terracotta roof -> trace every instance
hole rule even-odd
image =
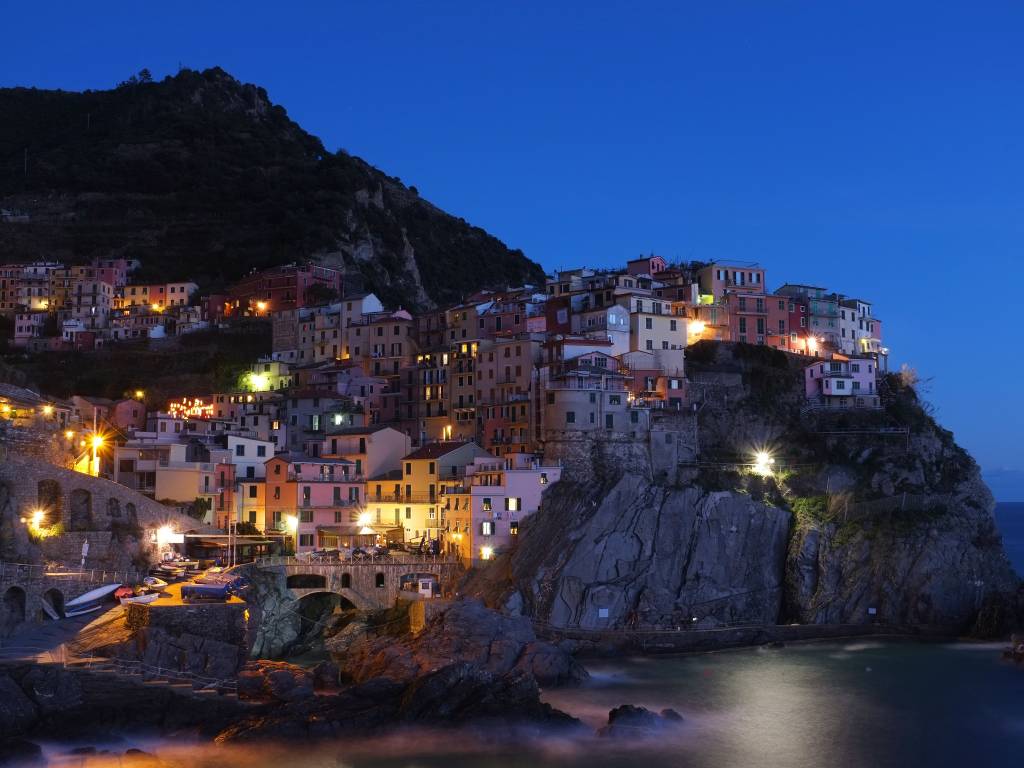
[[[470,444],[470,441],[452,441],[448,442],[443,442],[431,443],[421,447],[404,457],[404,460],[427,459],[435,459],[445,455],[466,445]]]

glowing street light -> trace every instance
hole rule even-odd
[[[71,442],[74,438],[74,431],[72,430],[67,430],[64,434],[66,439]]]
[[[489,546],[484,546],[480,548],[481,560],[490,560],[493,555],[493,548]]]
[[[141,401],[145,398],[145,394],[144,390],[138,389],[134,392],[135,399]]]
[[[54,408],[51,404],[47,404],[42,407],[42,413],[46,416],[50,416],[54,413]]]
[[[369,512],[364,512],[359,514],[357,521],[358,525],[365,527],[369,525],[371,521],[371,516]]]
[[[37,509],[32,512],[31,517],[31,524],[33,528],[39,528],[45,517],[45,511],[42,509]]]
[[[688,327],[689,333],[693,335],[700,335],[706,330],[706,324],[702,321],[698,320],[690,323]]]
[[[768,476],[772,474],[772,466],[776,461],[767,451],[757,451],[755,455],[754,472],[762,476]]]
[[[261,313],[266,311],[267,307],[267,302],[263,301],[258,301],[256,304],[257,311]]]
[[[95,477],[99,476],[100,465],[98,451],[104,444],[104,439],[102,435],[98,434],[93,434],[89,442],[92,449],[92,458],[90,468],[90,474]]]
[[[285,518],[286,528],[294,534],[297,530],[298,526],[298,518],[294,515],[287,515]]]

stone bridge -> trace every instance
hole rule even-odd
[[[370,561],[348,561],[324,564],[310,563],[291,558],[267,558],[258,562],[257,567],[264,571],[277,573],[283,578],[291,594],[298,600],[309,595],[327,593],[340,595],[359,609],[366,610],[387,608],[394,605],[403,587],[413,583],[422,577],[434,577],[441,586],[460,574],[461,566],[456,559],[436,558],[385,559]]]
[[[65,603],[100,585],[117,582],[122,583],[133,582],[142,577],[134,571],[117,571],[98,569],[71,571],[52,571],[41,565],[0,562],[0,643],[23,624],[51,620],[47,607],[62,618]]]

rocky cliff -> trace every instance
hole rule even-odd
[[[707,628],[732,624],[781,623],[925,625],[984,634],[1002,633],[1022,616],[1019,583],[1008,562],[992,516],[994,504],[974,462],[934,420],[908,380],[888,373],[880,379],[883,409],[821,413],[803,408],[801,359],[763,348],[705,344],[689,350],[690,397],[698,409],[699,461],[670,476],[653,471],[616,473],[606,456],[604,481],[577,487],[564,481],[548,491],[540,511],[524,523],[517,548],[468,581],[465,589],[507,609],[559,627]],[[756,450],[768,450],[777,459],[770,477],[762,477],[751,469]]]
[[[479,228],[441,210],[420,197],[416,189],[341,150],[331,151],[300,127],[258,86],[240,83],[219,68],[198,72],[186,69],[160,82],[129,82],[113,89],[78,93],[19,88],[0,90],[0,207],[18,214],[0,221],[0,261],[28,261],[40,256],[77,262],[93,257],[128,256],[145,262],[139,280],[196,279],[204,289],[223,287],[249,270],[308,258],[347,270],[349,286],[374,291],[388,303],[420,307],[455,301],[475,290],[542,280],[541,267]]]

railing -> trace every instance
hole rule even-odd
[[[146,664],[140,661],[101,657],[78,659],[64,659],[63,666],[67,669],[85,669],[93,671],[105,671],[128,675],[139,675],[148,679],[165,680],[169,682],[179,682],[190,683],[194,688],[215,690],[219,693],[237,693],[237,680],[212,678],[185,671]]]
[[[0,562],[0,580],[9,579],[25,580],[32,579],[51,579],[74,580],[101,583],[134,583],[140,581],[146,575],[136,571],[96,569],[66,570],[62,567],[54,568],[41,564],[31,564]]]
[[[286,556],[267,556],[256,558],[253,562],[258,567],[281,566],[323,567],[345,567],[395,565],[401,566],[410,565],[455,565],[460,564],[458,558],[452,555],[421,555],[404,552],[397,552],[393,554],[381,556],[369,556],[358,559],[316,560],[308,557]]]

